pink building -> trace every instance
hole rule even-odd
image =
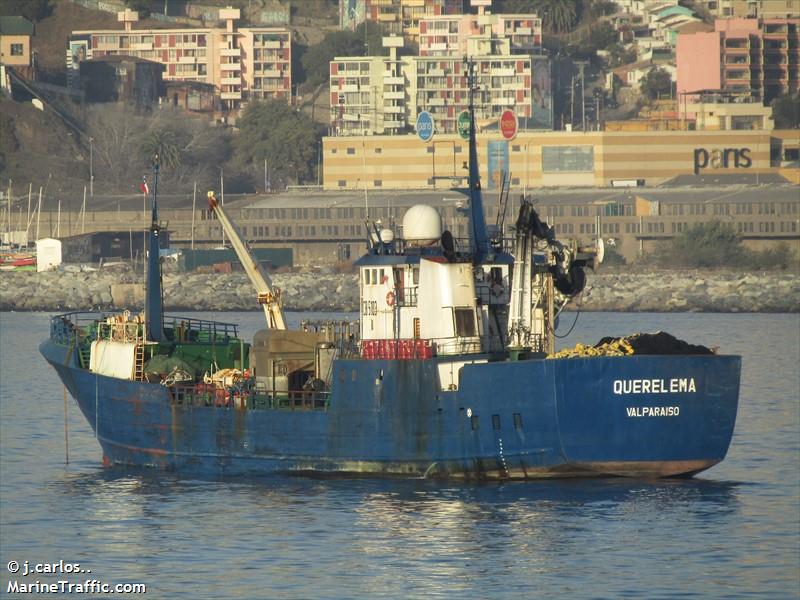
[[[235,23],[240,17],[240,9],[224,8],[219,10],[219,17],[224,27],[144,30],[132,28],[139,18],[136,11],[126,10],[118,13],[118,20],[124,24],[124,29],[73,31],[69,38],[66,56],[68,82],[77,85],[81,61],[119,55],[131,56],[157,62],[163,64],[163,80],[193,82],[214,85],[225,110],[236,110],[249,100],[278,99],[290,102],[292,89],[291,66],[291,31],[285,28],[269,27],[249,27],[237,28]]]
[[[678,35],[676,53],[678,94],[705,90],[720,90],[737,93],[749,93],[756,99],[769,103],[772,99],[780,95],[798,93],[798,83],[800,79],[800,56],[798,32],[800,28],[800,19],[756,19],[735,18],[716,20],[714,32],[700,32]]]

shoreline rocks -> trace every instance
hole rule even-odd
[[[602,271],[596,274],[588,273],[586,288],[581,298],[575,299],[569,308],[587,311],[663,312],[800,312],[800,274],[793,272],[738,273],[726,271],[659,271],[637,272]],[[125,269],[119,270],[110,269],[91,272],[3,272],[0,276],[0,311],[60,311],[141,307],[144,299],[142,276]],[[258,310],[255,291],[244,273],[221,274],[167,273],[163,277],[165,306],[168,311],[223,311]],[[285,311],[333,311],[354,312],[358,310],[358,280],[355,274],[295,272],[271,275],[274,285],[281,290]]]

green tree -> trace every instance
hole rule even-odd
[[[179,146],[174,133],[167,129],[158,129],[146,133],[139,147],[139,151],[142,158],[149,163],[157,156],[162,169],[170,171],[178,168],[181,163],[181,154]]]
[[[543,26],[554,32],[564,32],[572,30],[577,22],[579,14],[580,2],[573,0],[537,0],[534,4],[533,11],[542,18]]]
[[[673,83],[670,74],[662,68],[657,67],[650,70],[645,77],[641,79],[640,89],[643,95],[653,100],[672,93]]]
[[[266,160],[272,173],[284,180],[307,181],[312,179],[316,165],[318,147],[322,133],[320,126],[311,120],[309,116],[288,106],[285,102],[276,100],[265,102],[253,102],[248,105],[238,123],[240,132],[233,142],[238,159],[256,169],[264,168],[262,163]]]
[[[634,48],[626,48],[620,43],[614,43],[607,48],[609,52],[609,63],[612,68],[635,62],[636,58],[636,52]]]
[[[786,95],[775,98],[771,104],[773,111],[773,117],[776,128],[791,129],[800,128],[800,95]]]
[[[732,226],[717,220],[698,224],[674,238],[660,257],[660,262],[670,266],[703,267],[736,266],[741,265],[747,261],[748,255]]]
[[[49,0],[0,0],[0,16],[22,16],[31,21],[38,21],[50,15],[52,10]]]
[[[571,30],[576,24],[580,15],[583,4],[583,0],[502,0],[496,8],[497,12],[504,13],[534,13],[542,18],[543,26],[553,32],[565,32]]]
[[[150,14],[151,0],[125,0],[125,4],[129,8],[138,12],[140,18],[147,18]]]
[[[366,56],[380,56],[389,54],[389,49],[383,47],[383,37],[387,35],[385,29],[378,23],[371,21],[365,21],[356,28],[354,32],[356,36],[364,40],[364,51]]]
[[[301,61],[306,74],[306,82],[315,86],[329,80],[330,62],[337,56],[365,56],[365,49],[363,31],[361,36],[354,32],[346,31],[333,31],[326,34],[321,42],[308,48],[305,52]]]

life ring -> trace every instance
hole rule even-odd
[[[389,291],[386,296],[386,302],[389,307],[393,306],[395,302],[395,295],[393,291]]]
[[[491,287],[491,292],[494,296],[499,298],[503,295],[504,291],[504,289],[502,285],[498,283],[494,283]]]

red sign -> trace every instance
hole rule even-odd
[[[518,123],[517,118],[513,111],[509,110],[505,110],[501,115],[500,120],[500,129],[503,137],[507,140],[511,140],[515,138],[518,130]]]

